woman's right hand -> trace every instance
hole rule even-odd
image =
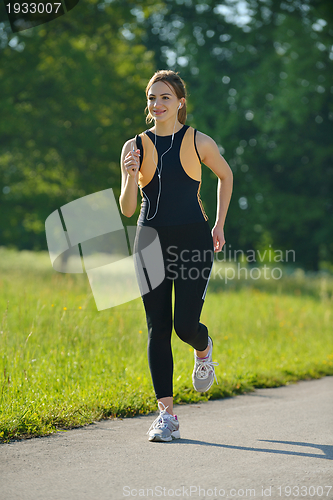
[[[140,150],[138,149],[134,150],[134,145],[132,142],[132,150],[128,153],[127,154],[124,159],[124,165],[127,172],[131,177],[135,178],[137,177],[140,165]]]

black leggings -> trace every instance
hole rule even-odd
[[[174,329],[179,338],[197,350],[202,351],[206,349],[208,344],[208,331],[206,326],[199,321],[205,297],[214,257],[213,241],[208,221],[183,225],[165,226],[154,227],[157,232],[163,256],[165,277],[161,283],[147,293],[141,295],[145,309],[148,331],[148,360],[155,393],[157,399],[173,395],[173,359],[171,345],[171,335],[173,326],[172,309],[172,288],[174,282],[175,292],[174,317]],[[138,252],[146,246],[145,227],[137,226],[133,252]],[[143,269],[146,276],[147,270]]]

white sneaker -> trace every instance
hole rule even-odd
[[[180,439],[179,423],[176,415],[172,415],[165,411],[168,407],[166,407],[162,402],[158,402],[158,405],[160,412],[159,416],[155,420],[150,427],[147,433],[149,436],[149,441],[156,441],[165,442],[172,441],[172,439]],[[162,409],[159,407],[160,403],[164,408]]]
[[[194,389],[199,392],[207,392],[213,384],[215,376],[216,384],[218,384],[215,372],[214,366],[218,366],[220,364],[212,361],[212,354],[213,344],[212,340],[208,335],[208,344],[210,348],[208,355],[204,358],[200,358],[196,356],[194,351],[195,364],[194,369],[192,374],[192,378]]]

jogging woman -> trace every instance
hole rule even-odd
[[[213,342],[206,326],[199,321],[205,297],[215,252],[220,252],[225,242],[224,224],[231,196],[233,179],[232,171],[221,155],[213,139],[186,124],[186,90],[184,82],[176,72],[169,70],[162,70],[155,73],[146,87],[147,105],[146,123],[154,122],[154,126],[124,144],[121,155],[122,186],[119,200],[122,214],[130,218],[137,208],[137,191],[139,186],[142,200],[133,250],[134,254],[145,248],[147,226],[157,231],[164,262],[165,277],[159,285],[142,295],[148,330],[148,361],[160,413],[148,431],[150,441],[169,441],[180,437],[178,418],[173,413],[173,359],[171,347],[171,335],[173,326],[178,337],[193,348],[195,362],[191,380],[196,391],[207,392],[216,378],[214,368],[218,364],[212,361]],[[217,197],[217,214],[215,223],[211,232],[200,198],[201,174],[201,162],[209,167],[219,178]],[[173,285],[175,294],[174,315],[172,319],[172,291]]]

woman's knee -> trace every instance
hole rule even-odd
[[[173,324],[172,326],[172,321],[167,321],[162,322],[154,322],[148,323],[148,335],[149,339],[153,339],[159,341],[171,340],[172,330]]]
[[[198,334],[199,326],[198,322],[192,322],[187,319],[182,319],[184,320],[175,320],[174,327],[176,333],[181,340],[187,343],[191,344],[196,338]]]

